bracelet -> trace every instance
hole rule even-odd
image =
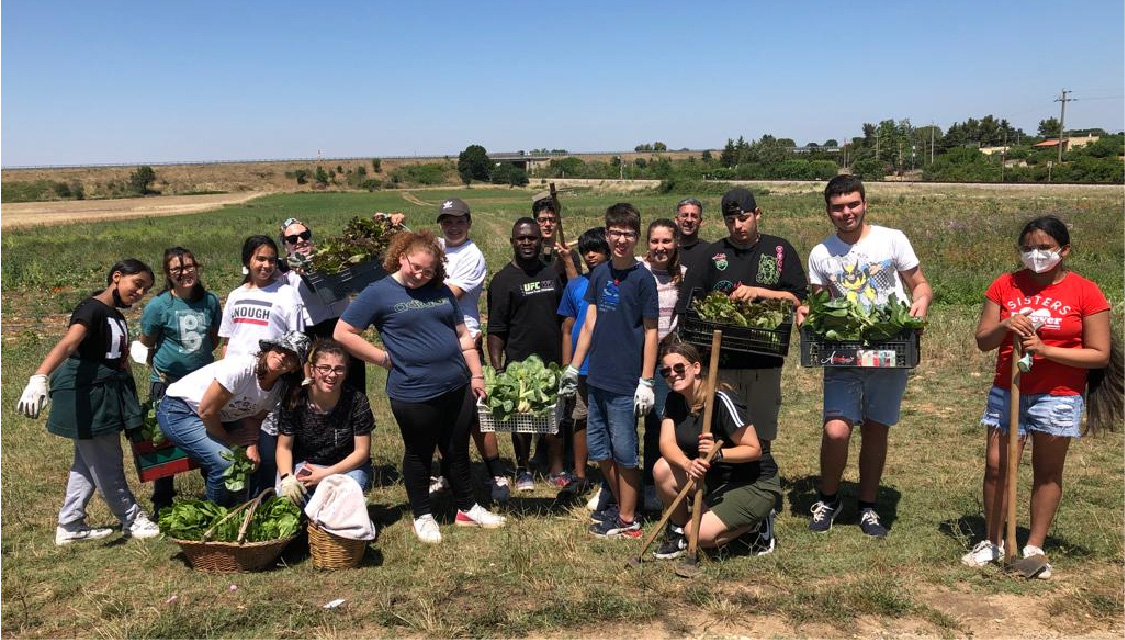
[[[640,378],[639,381],[642,385],[649,387],[654,387],[654,378]]]
[[[288,477],[290,477],[291,474],[287,473],[286,474],[282,474],[280,477],[281,480],[283,480]]]
[[[471,378],[474,379],[478,379],[482,380],[486,378],[485,377],[484,375],[472,375]]]

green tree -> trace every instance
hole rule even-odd
[[[704,162],[710,162],[714,159],[710,150],[704,150],[702,153],[701,160]]]
[[[1060,136],[1060,125],[1059,120],[1053,117],[1038,121],[1038,135],[1043,137],[1056,138]]]
[[[317,166],[315,174],[315,179],[318,184],[326,185],[329,181],[329,176],[327,171],[321,166]]]
[[[373,158],[371,161],[373,171],[377,173],[381,171],[381,158]]]
[[[462,181],[467,187],[473,180],[488,181],[492,164],[487,155],[486,149],[480,145],[470,145],[461,152],[458,159],[457,167],[458,173]]]
[[[736,145],[733,139],[729,138],[720,155],[720,163],[723,168],[731,168],[735,166],[738,161]]]
[[[139,167],[132,172],[129,178],[129,186],[131,191],[137,194],[144,195],[150,193],[150,186],[156,179],[156,172],[148,165]]]
[[[880,180],[886,175],[884,163],[873,158],[868,158],[855,162],[852,166],[852,173],[856,176],[863,180]]]
[[[655,142],[652,146],[653,151],[667,151],[667,145],[662,142]]]
[[[838,147],[839,145],[838,141],[835,139],[827,139],[824,144],[823,146],[828,147]]]

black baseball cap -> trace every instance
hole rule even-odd
[[[757,209],[755,198],[751,192],[743,188],[736,188],[727,192],[722,198],[720,208],[723,216],[736,216],[755,212]]]
[[[470,206],[462,200],[456,198],[452,198],[444,201],[440,204],[437,219],[438,223],[445,216],[453,216],[457,217],[464,216],[471,216]]]

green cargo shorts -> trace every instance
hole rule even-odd
[[[754,526],[759,522],[765,519],[778,502],[781,495],[780,478],[778,474],[766,479],[760,479],[751,484],[723,484],[709,490],[704,499],[712,512],[721,520],[728,530]]]

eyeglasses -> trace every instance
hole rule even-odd
[[[342,375],[346,373],[347,367],[342,365],[338,366],[334,366],[325,364],[312,366],[315,370],[323,375],[333,374]]]
[[[672,377],[673,373],[677,376],[684,376],[686,372],[687,366],[683,363],[678,363],[670,367],[662,367],[660,370],[661,375],[666,378]]]
[[[556,220],[554,216],[540,216],[536,218],[536,219],[539,224],[555,224]]]
[[[430,278],[434,277],[436,275],[436,271],[433,269],[423,269],[408,259],[406,261],[413,271],[420,273],[423,277]]]
[[[300,240],[309,240],[312,236],[311,230],[306,229],[306,230],[297,234],[293,235],[288,235],[284,237],[285,241],[289,244],[296,244]]]
[[[184,265],[179,267],[171,268],[169,270],[169,274],[177,276],[184,274],[193,272],[197,272],[201,267],[200,265],[192,264]]]
[[[608,230],[606,233],[607,237],[621,239],[631,240],[635,239],[639,236],[636,232],[632,231]]]

